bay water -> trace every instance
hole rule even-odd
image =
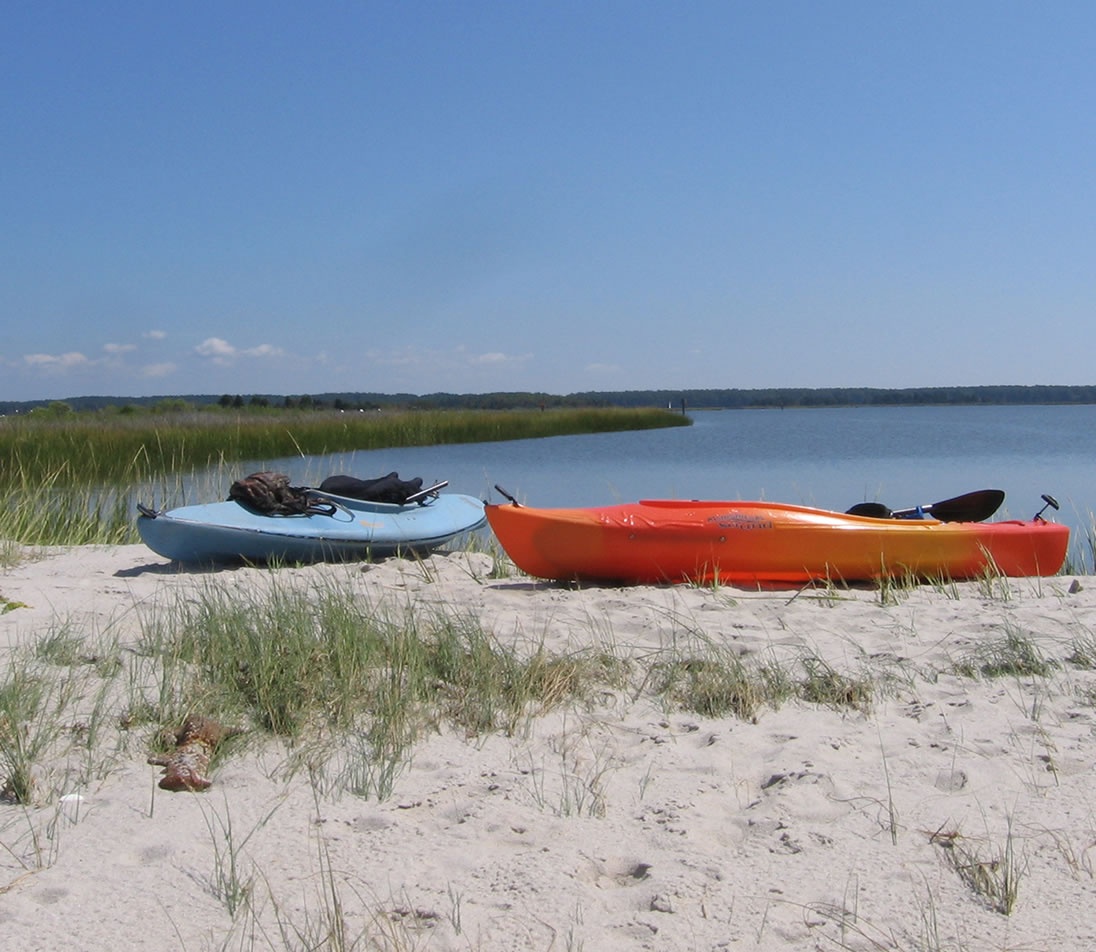
[[[512,441],[378,450],[268,461],[262,464],[289,473],[293,481],[314,486],[328,474],[345,473],[368,479],[396,470],[404,478],[422,476],[425,486],[448,479],[448,490],[501,502],[496,483],[524,504],[549,507],[597,506],[648,498],[721,499],[766,499],[843,511],[858,501],[879,501],[895,509],[930,503],[974,490],[994,487],[1006,491],[1006,500],[996,518],[1031,518],[1043,505],[1041,494],[1052,494],[1062,506],[1058,513],[1047,512],[1073,529],[1072,560],[1092,570],[1091,536],[1096,500],[1096,406],[974,406],[690,411],[691,427]]]

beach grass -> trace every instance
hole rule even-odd
[[[375,604],[354,585],[329,580],[305,586],[289,584],[276,566],[246,591],[215,576],[174,599],[137,607],[141,634],[130,646],[119,647],[109,630],[91,635],[63,618],[12,657],[0,686],[0,781],[5,799],[20,803],[47,801],[75,785],[108,775],[134,736],[153,752],[167,752],[173,732],[192,714],[244,730],[244,739],[227,746],[230,753],[278,740],[290,749],[289,770],[306,770],[320,788],[382,798],[387,796],[423,736],[448,729],[470,738],[519,734],[535,719],[556,710],[586,709],[607,693],[647,694],[667,707],[714,717],[757,718],[764,707],[777,708],[789,700],[843,710],[868,710],[875,689],[868,678],[843,674],[812,654],[782,664],[772,660],[748,665],[716,643],[672,647],[641,660],[623,658],[603,645],[561,654],[534,640],[520,648],[504,644],[474,618],[458,610]],[[560,751],[560,774],[572,778],[557,809],[597,812],[598,777],[588,781],[565,769],[569,752]],[[66,763],[64,776],[41,786],[49,763]]]
[[[417,948],[413,902],[379,895],[332,862],[320,819],[309,829],[317,850],[305,907],[268,881],[253,850],[280,799],[253,811],[228,802],[239,782],[238,757],[280,781],[305,776],[318,803],[325,798],[389,799],[428,736],[446,732],[480,746],[491,735],[533,737],[535,719],[552,716],[547,742],[516,746],[507,796],[532,804],[550,823],[564,817],[583,823],[614,822],[633,802],[618,779],[637,752],[607,741],[606,698],[714,719],[735,718],[742,736],[773,730],[751,727],[779,708],[804,721],[829,714],[870,726],[889,706],[887,660],[857,655],[858,671],[820,649],[784,644],[754,653],[704,632],[689,613],[672,611],[664,648],[637,652],[609,637],[588,637],[582,650],[552,650],[535,634],[510,645],[459,605],[432,603],[419,590],[463,569],[441,559],[399,566],[407,587],[390,588],[379,602],[356,569],[320,571],[280,567],[189,576],[173,596],[157,595],[130,611],[128,641],[120,645],[112,626],[62,617],[12,653],[0,683],[0,795],[8,803],[0,849],[30,873],[53,863],[64,845],[66,800],[133,759],[134,749],[164,750],[164,733],[195,712],[247,729],[213,764],[214,789],[195,800],[201,812],[199,883],[232,923],[221,948]],[[1016,833],[1009,814],[1007,830],[987,819],[985,835],[934,834],[927,851],[942,870],[922,908],[923,936],[889,935],[889,920],[874,926],[857,911],[857,885],[838,887],[836,903],[812,907],[812,916],[831,922],[838,948],[952,949],[936,921],[937,904],[958,896],[1006,918],[1034,893],[1038,854]],[[1012,602],[997,605],[1005,616],[960,662],[937,673],[987,680],[1052,679],[1068,662],[1083,670],[1096,665],[1092,633],[1082,626],[1055,642],[1012,620]],[[896,847],[918,828],[904,783],[908,766],[880,734],[881,768],[855,799],[878,805],[880,826]],[[445,922],[456,937],[475,913],[456,888],[430,908],[431,923]],[[1083,843],[1052,830],[1058,848],[1072,867],[1091,877]],[[638,791],[653,816],[665,807],[650,768]],[[667,742],[669,715],[648,733],[645,714],[635,743]],[[494,562],[483,552],[468,561],[467,574],[482,581]],[[712,604],[740,607],[719,589],[701,594]],[[860,604],[877,616],[894,608],[861,597]],[[221,783],[216,773],[229,759],[237,769]],[[975,581],[962,590],[975,599],[984,589]],[[809,610],[830,619],[826,600]],[[755,791],[760,778],[751,776],[742,789]]]
[[[1003,677],[1032,678],[1047,678],[1059,667],[1057,662],[1044,654],[1030,634],[1006,622],[1000,635],[987,639],[972,647],[956,664],[956,672],[967,677],[980,677],[991,679]]]
[[[671,705],[708,717],[718,718],[730,715],[742,720],[755,721],[764,708],[776,709],[792,699],[837,710],[869,711],[877,687],[868,676],[842,674],[817,655],[808,653],[785,663],[772,659],[746,662],[726,647],[707,641],[700,650],[672,648],[653,661],[647,681],[658,696]]]
[[[339,575],[299,586],[278,567],[270,567],[244,590],[215,574],[172,600],[138,606],[140,637],[123,649],[108,630],[90,634],[70,619],[60,619],[9,659],[0,687],[0,794],[10,802],[27,803],[106,774],[134,736],[156,751],[189,715],[199,714],[245,730],[249,739],[229,751],[273,739],[289,745],[291,769],[307,770],[319,787],[381,798],[388,795],[419,741],[429,733],[452,729],[469,738],[522,732],[534,719],[553,711],[586,708],[607,692],[649,697],[668,709],[750,721],[789,702],[867,714],[877,698],[892,688],[885,672],[844,672],[809,650],[781,660],[771,657],[743,659],[729,646],[683,630],[665,648],[638,659],[620,657],[609,641],[568,653],[553,652],[535,639],[520,648],[503,643],[470,614],[415,604],[376,603]],[[951,673],[975,679],[1049,679],[1063,664],[1044,653],[1031,634],[1008,622],[953,663]],[[1082,632],[1072,641],[1069,661],[1080,669],[1094,664],[1091,634]],[[66,771],[51,791],[39,784],[50,762],[64,762]]]
[[[1026,860],[1019,849],[1010,818],[1003,842],[997,842],[991,839],[980,843],[958,835],[947,837],[939,841],[945,852],[947,862],[971,891],[996,912],[1008,916],[1015,910],[1019,897],[1021,883],[1027,871]]]

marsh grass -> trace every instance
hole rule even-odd
[[[957,935],[953,942],[942,937],[937,912],[937,903],[930,889],[926,889],[926,899],[917,901],[919,928],[916,934],[895,927],[893,923],[878,923],[867,921],[855,910],[849,910],[845,905],[815,903],[807,907],[811,913],[821,917],[835,927],[837,936],[823,935],[837,948],[846,952],[965,952],[969,948]]]
[[[221,498],[237,476],[233,463],[361,450],[515,439],[684,425],[688,419],[661,409],[596,408],[544,411],[413,411],[370,414],[288,411],[272,415],[200,413],[133,418],[99,415],[69,419],[0,418],[0,491],[9,502],[0,513],[0,539],[30,545],[122,544],[136,542],[134,503],[158,501],[161,509],[182,504],[195,477],[216,482],[202,498]]]
[[[89,487],[58,488],[48,481],[44,484],[24,484],[8,490],[9,503],[0,514],[0,535],[14,547],[49,545],[122,544],[137,541],[134,518],[129,499],[137,495],[136,486],[119,487],[109,496]]]
[[[4,418],[0,423],[0,490],[48,482],[58,486],[99,486],[246,460],[260,460],[361,450],[503,440],[688,425],[688,419],[661,409],[591,408],[539,411],[396,411],[374,414],[291,411],[271,415],[200,413],[131,418],[96,415],[86,418],[45,420]]]
[[[73,623],[66,620],[45,633],[32,644],[33,656],[43,663],[63,667],[71,667],[93,660],[93,655],[84,654],[85,639],[77,632]]]
[[[396,781],[410,762],[413,737],[408,736],[392,738],[386,747],[371,738],[366,730],[351,731],[341,738],[332,738],[326,747],[316,747],[296,759],[306,764],[313,787],[330,796],[345,792],[365,800],[385,801],[392,794]]]
[[[126,544],[140,541],[136,529],[136,502],[157,503],[163,509],[197,499],[222,498],[231,482],[226,469],[218,468],[197,476],[179,472],[154,475],[142,468],[136,467],[110,481],[92,484],[84,480],[66,480],[63,468],[40,476],[18,468],[9,474],[7,485],[0,483],[0,491],[6,494],[8,503],[0,512],[0,536],[13,561],[29,557],[27,546],[105,544]]]
[[[314,909],[306,903],[303,921],[296,922],[275,906],[278,933],[285,949],[327,950],[325,952],[348,952],[352,950],[369,948],[367,930],[354,933],[346,915],[343,894],[345,887],[342,878],[334,868],[326,842],[318,837],[317,844],[319,890],[319,900]],[[403,944],[391,944],[393,952],[401,948]]]
[[[918,586],[921,580],[907,568],[899,567],[888,570],[883,565],[877,584],[880,605],[885,607],[898,605],[909,596]]]
[[[245,866],[242,850],[255,831],[255,828],[240,840],[235,833],[230,812],[226,802],[224,813],[219,813],[213,808],[202,808],[202,815],[210,836],[213,850],[213,869],[207,885],[211,894],[222,903],[230,916],[234,918],[239,909],[249,901],[254,883],[254,872],[250,866]]]
[[[316,870],[301,881],[311,885],[310,891],[290,903],[280,899],[259,869],[249,881],[246,901],[241,903],[229,933],[218,947],[222,951],[252,949],[319,952],[411,952],[431,946],[429,937],[435,926],[443,920],[441,915],[416,909],[406,896],[398,895],[383,899],[363,883],[356,883],[353,874],[335,867],[326,838],[316,835]],[[450,923],[456,936],[461,936],[461,894],[450,887],[449,894],[450,909],[444,918]]]

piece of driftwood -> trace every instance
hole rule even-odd
[[[164,767],[164,775],[158,784],[161,789],[172,791],[198,791],[207,789],[213,783],[206,775],[213,755],[218,745],[225,740],[242,732],[240,728],[227,728],[215,721],[198,715],[191,715],[184,722],[183,727],[172,735],[176,746],[170,753],[150,756],[147,763]]]

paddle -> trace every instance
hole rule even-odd
[[[850,508],[846,513],[877,518],[910,518],[924,514],[943,522],[980,522],[992,516],[1004,501],[1005,494],[1002,490],[988,489],[969,493],[923,506],[891,511],[884,504],[872,502],[859,503]]]
[[[439,490],[449,485],[448,480],[444,480],[408,496],[403,504],[419,501],[420,503],[428,496],[437,496]]]

